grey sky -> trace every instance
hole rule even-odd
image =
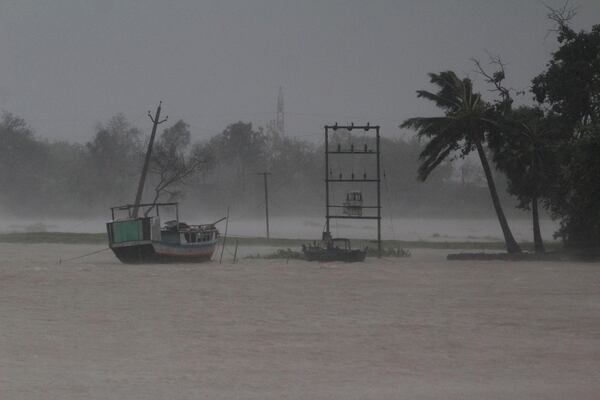
[[[508,63],[509,84],[518,88],[526,88],[531,78],[541,70],[556,46],[553,36],[545,37],[550,26],[542,1],[508,0],[385,1],[197,0],[154,1],[116,0],[0,0],[0,108],[24,117],[42,138],[88,141],[93,135],[94,125],[122,111],[141,128],[149,130],[145,112],[163,99],[166,113],[173,119],[182,118],[191,124],[195,138],[207,137],[223,130],[227,124],[241,120],[263,125],[274,116],[278,86],[284,87],[287,133],[306,139],[320,138],[322,124],[336,121],[381,123],[384,136],[399,136],[398,123],[415,114],[433,112],[431,106],[415,97],[415,90],[429,86],[426,73],[450,69],[473,75],[471,56],[486,60],[486,50],[499,55]],[[579,11],[573,26],[579,30],[600,22],[600,0],[578,0]],[[563,3],[549,0],[554,6]]]

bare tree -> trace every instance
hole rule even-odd
[[[516,95],[525,95],[525,90],[518,90],[505,86],[503,82],[506,77],[505,68],[507,64],[503,61],[499,55],[493,55],[488,52],[489,63],[496,71],[490,72],[484,68],[480,60],[473,58],[471,60],[475,65],[477,73],[482,76],[485,82],[491,86],[490,92],[498,93],[499,99],[495,102],[498,110],[504,114],[511,109],[513,102],[512,92]]]
[[[548,12],[547,16],[551,21],[555,22],[556,26],[548,31],[550,32],[560,32],[569,25],[571,20],[576,16],[578,7],[574,5],[572,5],[570,0],[566,0],[562,6],[557,8],[549,6],[548,4],[544,4]]]
[[[184,184],[187,178],[200,170],[205,161],[199,152],[194,152],[188,154],[187,149],[190,143],[190,136],[189,127],[184,121],[180,120],[173,126],[164,130],[159,140],[156,144],[150,167],[150,171],[154,174],[155,184],[153,189],[155,194],[152,203],[158,202],[163,193],[168,195],[168,201],[172,201],[179,197],[182,192],[177,186]],[[147,216],[152,209],[150,208],[146,212]]]

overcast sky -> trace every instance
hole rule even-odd
[[[146,132],[151,127],[145,113],[161,100],[172,122],[181,117],[190,124],[197,140],[221,132],[228,124],[242,119],[263,127],[275,115],[278,87],[283,86],[287,134],[307,139],[320,140],[323,123],[335,122],[380,123],[384,136],[400,136],[397,125],[407,117],[435,112],[428,103],[416,98],[415,90],[428,87],[427,73],[450,69],[473,76],[472,56],[486,61],[486,51],[500,55],[507,64],[510,86],[527,89],[530,79],[542,70],[556,44],[543,2],[536,0],[439,0],[435,1],[349,0],[236,0],[137,0],[0,0],[0,109],[25,117],[40,137],[85,142],[94,135],[94,126],[121,111]],[[600,0],[576,0],[580,10],[573,24],[576,29],[588,29],[600,20]],[[547,0],[550,5],[560,5],[563,1]]]

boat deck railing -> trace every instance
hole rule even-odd
[[[175,211],[176,219],[179,220],[179,216],[178,205],[180,203],[174,202],[168,202],[166,203],[143,203],[136,206],[135,204],[127,204],[110,208],[111,212],[112,220],[115,221],[115,214],[120,212],[127,211],[128,218],[133,218],[132,210],[138,209],[142,209],[139,215],[146,216],[147,218],[146,212],[152,211],[154,208],[153,216],[160,216],[159,208],[164,207],[175,207]]]

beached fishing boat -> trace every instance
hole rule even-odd
[[[144,216],[138,217],[133,217],[134,205],[127,205],[111,208],[112,221],[107,223],[107,230],[109,241],[109,246],[119,260],[125,263],[155,263],[178,262],[200,262],[210,260],[218,242],[219,233],[215,226],[218,221],[212,224],[190,225],[179,221],[178,203],[157,203],[153,204],[142,204],[138,206]],[[168,210],[175,213],[175,219],[171,219],[161,224],[161,211]]]
[[[211,224],[189,225],[179,220],[179,212],[178,203],[161,203],[141,204],[141,199],[151,157],[154,140],[158,124],[167,120],[160,120],[161,104],[158,105],[154,118],[148,113],[153,123],[153,127],[140,178],[134,203],[111,208],[112,221],[107,223],[107,229],[109,246],[119,260],[125,263],[201,262],[210,260],[218,242],[219,232],[214,225],[223,219]],[[170,211],[174,211],[175,219],[170,219],[161,224],[161,211]]]

